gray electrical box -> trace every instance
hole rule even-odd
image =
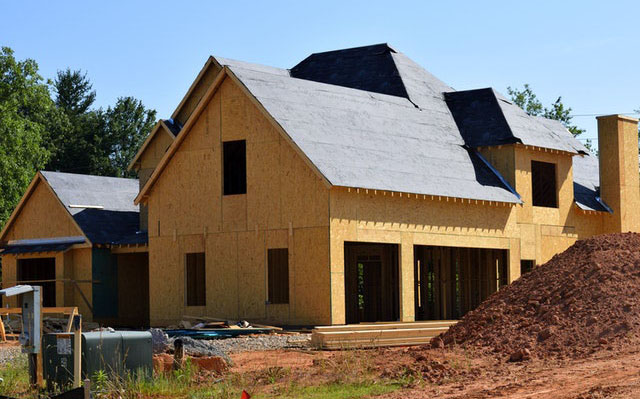
[[[42,297],[41,293],[42,289],[40,286],[20,285],[15,286],[0,290],[0,296],[4,295],[7,296],[22,295],[21,305],[22,311],[22,316],[21,333],[19,337],[19,341],[22,346],[23,353],[35,354],[40,353],[42,312]]]
[[[103,331],[82,333],[82,349],[81,364],[82,378],[92,378],[96,372],[104,372],[108,374],[123,376],[129,373],[151,376],[152,370],[152,340],[150,332],[114,331],[116,332]],[[45,334],[43,341],[43,369],[44,379],[51,385],[65,386],[73,382],[74,367],[73,362],[73,334],[65,333]]]

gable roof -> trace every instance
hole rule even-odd
[[[137,179],[120,178],[42,171],[37,174],[24,195],[23,199],[7,222],[0,237],[4,236],[35,188],[38,182],[44,182],[51,190],[79,229],[92,244],[110,244],[121,241],[127,236],[134,241],[139,239],[139,208],[133,202],[139,187]],[[32,237],[36,239],[41,237]]]
[[[43,171],[42,174],[65,207],[92,243],[97,244],[112,244],[122,241],[124,237],[129,237],[133,240],[142,234],[138,232],[139,228],[139,207],[132,202],[139,190],[139,183],[137,179],[97,176]]]
[[[111,177],[43,171],[41,173],[62,203],[73,216],[87,208],[96,208],[113,211],[138,212],[138,206],[134,205],[132,200],[138,192],[139,186],[137,179]]]
[[[229,66],[231,71],[284,130],[331,184],[336,186],[355,187],[420,194],[516,203],[520,200],[503,185],[495,174],[464,147],[464,142],[458,133],[455,123],[443,100],[432,102],[430,109],[418,109],[406,98],[370,92],[294,78],[281,74],[270,74],[255,70]]]
[[[287,70],[222,59],[217,60],[226,67],[223,72],[230,75],[240,83],[318,171],[322,177],[332,185],[501,202],[516,203],[521,201],[474,152],[466,148],[443,98],[431,97],[418,108],[408,98],[383,94],[291,77]],[[138,203],[153,185],[182,139],[197,116],[195,111],[181,133],[136,199]],[[208,95],[213,95],[215,88],[211,88]]]
[[[492,89],[485,89],[456,92],[403,54],[386,44],[313,54],[289,70],[211,56],[210,62],[223,67],[186,123],[181,134],[172,145],[136,199],[136,204],[146,196],[208,100],[227,76],[241,86],[259,108],[326,183],[330,185],[513,203],[521,202],[519,196],[500,174],[474,150],[480,146],[516,143],[561,151],[571,154],[588,154],[588,150],[558,122],[530,116]],[[597,192],[590,189],[576,195],[576,203],[582,204],[595,202]]]

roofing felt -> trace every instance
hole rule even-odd
[[[312,54],[291,69],[290,73],[292,77],[346,87],[407,98],[417,106],[429,108],[433,107],[432,97],[442,98],[442,93],[453,89],[407,57],[387,44],[383,43],[374,45]]]
[[[87,207],[100,207],[105,210],[138,212],[138,206],[132,202],[139,190],[139,183],[137,179],[121,178],[43,171],[41,172],[60,200],[73,216]]]
[[[384,94],[408,98],[407,92],[392,56],[393,50],[386,44],[375,45],[317,53],[312,54],[291,69],[291,76],[297,78]]]
[[[330,183],[337,186],[356,187],[413,193],[516,203],[520,200],[505,187],[487,166],[480,162],[475,162],[460,135],[444,100],[435,100],[428,104],[431,108],[418,109],[412,102],[405,98],[293,78],[283,73],[275,74],[230,65],[231,70],[284,130]]]
[[[129,242],[122,243],[140,243],[139,226],[139,207],[133,203],[139,189],[139,181],[135,179],[85,175],[45,171],[41,172],[59,199],[71,214],[78,225],[93,244],[110,244],[122,241],[129,236]]]
[[[492,89],[456,92],[403,54],[384,44],[313,54],[289,70],[214,57],[220,65],[227,66],[290,137],[322,175],[333,185],[519,203],[519,196],[510,190],[496,171],[478,160],[477,154],[468,148],[488,145],[516,143],[576,153],[589,153],[560,123],[530,116]],[[597,208],[596,190],[579,188],[576,201],[580,204],[590,203]],[[452,99],[463,101],[454,105]]]
[[[85,209],[73,215],[74,219],[93,244],[138,244],[146,242],[146,234],[142,233],[138,233],[139,227],[139,212],[117,211],[113,211],[97,209]]]
[[[579,155],[573,156],[574,198],[577,206],[584,210],[612,212],[600,199],[599,164],[598,158],[593,155],[589,154],[587,155]]]
[[[585,147],[570,136],[569,132],[560,124],[549,122],[545,119],[529,115],[519,107],[506,99],[501,95],[490,88],[445,93],[445,97],[463,137],[466,143],[471,147],[490,146],[517,143],[538,147],[576,153],[583,151]]]

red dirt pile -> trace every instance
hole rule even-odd
[[[507,356],[513,361],[526,360],[530,357],[542,358],[553,357],[581,357],[602,349],[617,349],[630,342],[640,342],[640,234],[630,233],[598,236],[579,241],[564,252],[555,256],[549,261],[491,296],[476,309],[465,315],[461,321],[439,337],[449,346],[455,344],[489,350]]]

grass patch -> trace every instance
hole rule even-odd
[[[402,388],[397,384],[388,384],[380,383],[376,384],[364,383],[355,383],[353,384],[333,384],[318,386],[297,387],[288,392],[284,392],[280,397],[285,399],[294,398],[317,399],[353,399],[371,396],[381,395]],[[267,395],[256,395],[255,398],[265,398],[270,397]]]
[[[221,376],[199,372],[189,361],[182,370],[167,374],[157,374],[152,378],[137,378],[132,375],[124,377],[116,377],[101,372],[92,376],[92,385],[93,397],[97,399],[137,399],[144,397],[163,399],[181,398],[198,399],[202,398],[239,399],[243,389],[251,394],[252,398],[263,399],[276,397],[287,399],[299,398],[312,399],[349,398],[353,399],[380,395],[400,389],[406,386],[402,379],[392,380],[376,379],[370,372],[370,362],[347,352],[326,362],[320,362],[320,374],[302,379],[289,368],[271,366],[255,372],[231,373]],[[26,357],[21,356],[9,364],[4,365],[0,370],[0,376],[4,381],[0,386],[0,395],[24,398],[37,398],[37,393],[30,389]]]
[[[21,355],[9,363],[3,364],[0,368],[0,378],[3,380],[0,383],[0,395],[7,396],[19,396],[23,397],[30,394],[30,390],[28,370],[27,357],[23,355]]]

